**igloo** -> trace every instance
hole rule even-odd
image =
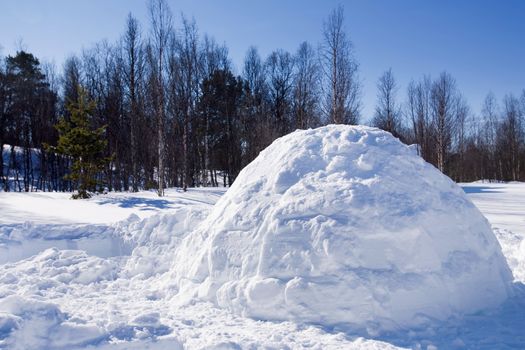
[[[176,255],[174,267],[181,289],[242,315],[259,319],[282,320],[329,325],[346,325],[371,329],[390,329],[419,325],[433,319],[443,320],[451,316],[498,305],[509,296],[512,276],[488,222],[456,184],[387,132],[364,126],[331,125],[320,128],[294,132],[276,140],[239,174],[233,185],[217,203],[208,218],[184,240]]]

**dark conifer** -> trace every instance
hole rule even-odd
[[[71,103],[66,107],[71,116],[69,121],[62,116],[56,126],[59,133],[59,137],[57,145],[54,149],[57,153],[64,155],[70,158],[72,162],[71,171],[67,176],[75,185],[77,192],[71,198],[78,199],[89,198],[91,193],[101,189],[101,172],[111,159],[104,157],[104,151],[108,145],[105,136],[106,125],[98,128],[93,128],[91,119],[96,106],[95,102],[89,99],[86,92],[83,88],[79,87],[78,92],[78,100]]]

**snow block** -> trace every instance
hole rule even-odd
[[[498,305],[510,295],[512,276],[496,239],[487,221],[456,184],[387,132],[364,126],[330,125],[316,129],[294,132],[275,141],[241,172],[233,185],[217,203],[206,220],[183,240],[175,255],[173,270],[181,290],[211,301],[238,314],[259,319],[282,320],[330,325],[361,327],[372,331],[414,326]]]

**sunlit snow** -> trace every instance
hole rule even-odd
[[[312,144],[312,154],[292,147],[309,142],[306,137],[278,146],[283,154],[263,154],[266,165],[257,164],[240,175],[240,181],[224,196],[225,189],[169,190],[163,199],[150,192],[99,195],[84,201],[70,201],[67,194],[47,193],[0,193],[0,349],[278,349],[285,348],[342,349],[450,348],[467,349],[523,348],[525,341],[525,217],[525,184],[462,184],[464,191],[490,222],[514,277],[502,304],[471,300],[475,314],[456,300],[467,301],[468,295],[484,298],[505,283],[505,262],[498,259],[498,246],[487,225],[458,187],[415,158],[412,151],[366,130],[355,134],[328,133],[322,144]],[[385,273],[361,295],[378,308],[353,315],[354,326],[308,316],[325,308],[332,320],[346,317],[340,308],[343,302],[358,303],[344,296],[353,287],[344,274],[357,267]],[[420,322],[391,326],[398,316],[396,305],[388,302],[397,290],[424,288],[429,301],[447,309],[435,319],[422,312]],[[281,282],[312,276],[312,267],[335,288],[324,286],[319,294],[303,286],[288,306],[280,297]],[[442,266],[451,247],[465,247],[469,253],[466,259]],[[221,255],[225,246],[233,249],[229,254],[247,253],[254,261],[236,271],[235,256]],[[478,253],[479,263],[486,275],[469,277],[470,255]],[[387,265],[419,277],[393,280]],[[290,241],[265,236],[257,227],[265,227],[273,233],[288,232]],[[350,231],[348,227],[371,228],[382,227],[384,242],[368,231]],[[299,243],[312,253],[302,258],[271,249],[283,247],[300,255]],[[420,283],[426,271],[432,276],[436,289]],[[399,183],[396,200],[389,197],[387,189]],[[242,234],[263,238],[259,245],[248,242]],[[402,172],[403,168],[425,173],[424,179]],[[375,257],[370,253],[388,249],[397,254]],[[326,221],[312,221],[313,209],[326,217]],[[355,288],[363,288],[364,276],[356,275]],[[310,226],[319,236],[301,236]],[[416,305],[424,299],[405,299],[406,305]],[[445,272],[449,274],[449,285],[440,285]],[[290,160],[288,169],[282,169],[282,156]],[[409,222],[415,226],[413,235],[406,236]],[[503,269],[500,282],[490,273]],[[388,236],[388,226],[403,240]],[[417,231],[416,227],[424,227],[427,240]],[[448,287],[450,301],[440,298]],[[331,161],[323,163],[314,157],[325,157]],[[363,211],[351,211],[358,202]],[[264,254],[251,254],[259,247]],[[343,240],[344,232],[354,240]],[[436,254],[436,259],[428,260],[428,254]],[[303,160],[312,155],[311,164]],[[357,156],[351,160],[348,150]],[[308,267],[297,262],[309,261]],[[269,167],[263,175],[261,166]],[[345,253],[353,245],[356,250]],[[201,264],[206,255],[208,264]]]

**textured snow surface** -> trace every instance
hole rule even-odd
[[[383,329],[390,321],[367,322],[366,327],[312,323],[296,318],[285,321],[268,321],[266,315],[258,316],[241,300],[237,306],[246,307],[242,316],[234,306],[220,307],[212,292],[220,289],[213,286],[209,277],[210,265],[197,263],[208,258],[201,254],[209,248],[209,237],[217,229],[203,230],[218,214],[233,220],[234,212],[216,213],[213,206],[225,189],[190,189],[187,193],[170,188],[161,200],[152,192],[128,193],[101,195],[84,201],[70,201],[67,194],[47,193],[0,193],[0,349],[42,350],[101,349],[399,349],[525,349],[525,252],[522,247],[525,236],[525,184],[461,184],[467,194],[488,218],[493,227],[514,276],[511,296],[498,307],[483,306],[483,310],[473,313],[458,312],[443,321],[435,319],[428,323],[427,316],[418,314],[418,320],[426,320],[419,325],[388,330]],[[434,176],[427,179],[432,184],[414,198],[424,207],[440,203],[442,195],[432,197],[427,188],[448,188],[445,198],[457,198],[457,219],[450,221],[464,228],[473,226],[465,198],[452,183],[442,187],[443,180]],[[281,276],[261,278],[262,283],[250,284],[245,291],[239,283],[239,296],[248,291],[271,309],[281,300],[268,298],[266,294],[280,288]],[[399,272],[380,293],[369,295],[366,300],[381,299],[387,309],[388,291],[416,288],[418,279],[405,279],[406,273]],[[375,265],[385,261],[417,271],[418,267],[407,267],[409,259],[424,260],[417,249],[429,249],[419,242],[408,242],[412,253],[400,261],[378,256]],[[312,305],[323,303],[331,309],[351,288],[332,298],[321,294],[314,295]],[[361,239],[357,239],[354,251],[360,254],[347,257],[361,263],[367,259]],[[362,283],[366,277],[375,282],[384,282],[379,276],[372,280],[375,268],[361,269],[356,282]],[[361,195],[363,208],[370,207],[376,193],[366,197],[364,192],[352,192]],[[457,277],[473,262],[460,260],[456,264]],[[323,214],[344,213],[341,205],[328,206]],[[327,226],[327,238],[340,234],[339,225]],[[441,222],[432,221],[436,227],[451,228],[452,224],[445,220]],[[232,273],[231,283],[240,280],[224,258],[223,263]],[[305,201],[321,199],[310,191],[308,196],[298,196]],[[487,286],[483,285],[472,296],[485,295]],[[387,223],[369,212],[370,222]],[[193,270],[195,274],[189,279],[183,279],[181,273]],[[391,215],[392,228],[401,227],[397,218]],[[381,276],[386,277],[392,270],[380,268]],[[377,163],[371,162],[378,175],[383,174]],[[448,241],[434,241],[437,250]],[[337,247],[328,245],[328,252],[337,252]],[[262,173],[252,177],[254,182],[262,179]],[[435,295],[433,290],[427,293],[429,302]],[[442,278],[437,271],[428,278]],[[253,193],[253,198],[261,201],[258,191]],[[392,249],[402,249],[391,240]],[[232,198],[226,195],[220,206]],[[375,249],[385,248],[368,242]],[[423,272],[409,273],[415,278]],[[246,215],[246,223],[255,217]],[[239,201],[238,212],[244,210]],[[287,309],[280,316],[289,316]],[[349,266],[348,274],[356,270]],[[333,281],[328,273],[325,280]],[[361,212],[355,211],[357,219]]]
[[[365,339],[359,335],[349,335],[337,330],[326,331],[319,327],[286,322],[282,323],[264,322],[236,316],[207,302],[193,300],[181,302],[177,296],[178,288],[168,272],[173,262],[173,253],[183,238],[204,219],[219,196],[224,193],[223,189],[193,189],[186,192],[169,190],[161,202],[153,200],[150,193],[112,194],[74,203],[81,213],[72,211],[56,220],[55,225],[43,219],[40,213],[47,209],[34,207],[35,194],[0,193],[0,204],[9,209],[10,221],[0,225],[0,246],[3,256],[9,256],[0,265],[0,349],[40,350],[103,349],[266,349],[397,349],[398,347],[379,340]],[[130,216],[125,220],[113,223],[109,217],[104,218],[105,225],[96,218],[107,206],[110,210],[116,206],[126,208]],[[49,201],[49,207],[68,209],[68,204],[73,203],[59,194],[40,195]],[[143,211],[158,212],[161,205],[162,212],[140,220]],[[10,198],[14,198],[22,210],[9,207]],[[93,224],[81,224],[90,215],[94,217]],[[35,255],[24,258],[28,253],[21,252],[21,246]]]
[[[174,272],[183,293],[196,295],[238,314],[259,319],[284,320],[367,329],[372,332],[420,325],[435,319],[442,320],[455,315],[498,305],[509,297],[512,276],[488,222],[457,185],[388,133],[369,127],[333,125],[312,130],[294,132],[275,141],[242,171],[229,191],[218,201],[210,215],[197,230],[186,238],[174,259]]]

